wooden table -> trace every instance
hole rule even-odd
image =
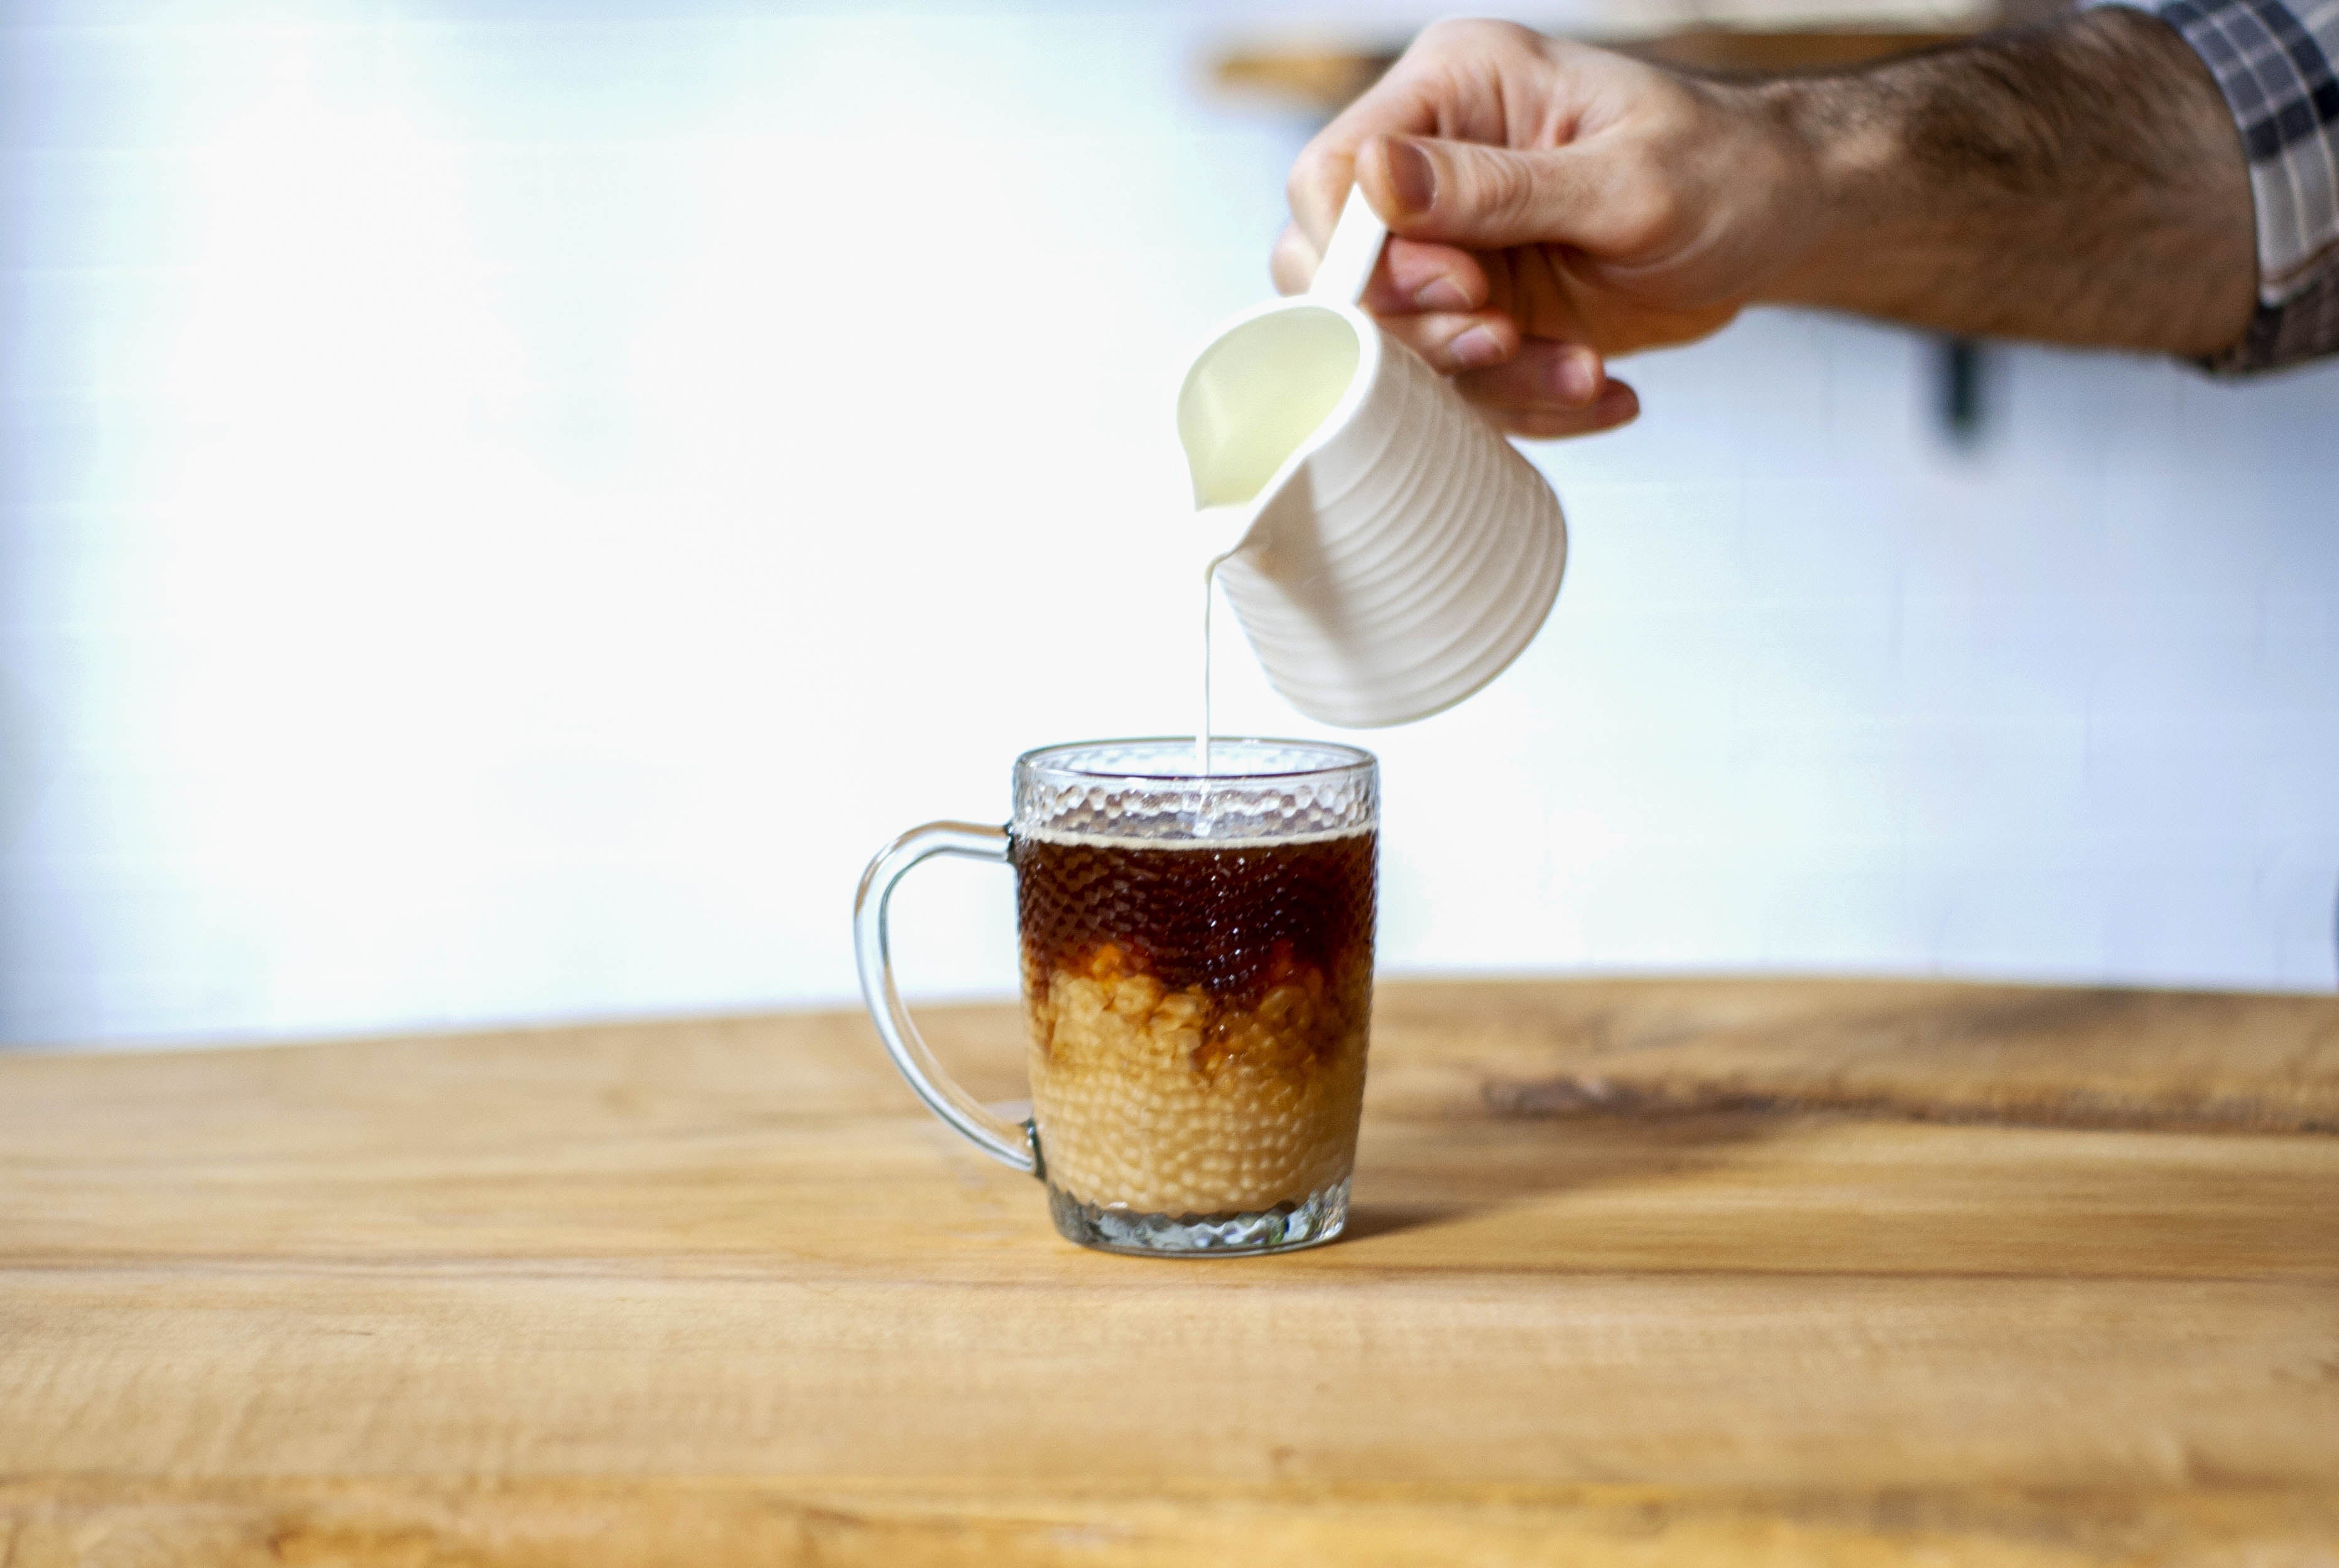
[[[1385,986],[1350,1239],[1285,1258],[1171,1262],[1082,1253],[1053,1238],[1035,1184],[979,1158],[917,1109],[858,1018],[838,1013],[218,1051],[0,1059],[0,1563],[2331,1563],[2339,1552],[2339,1001],[1878,983],[1661,981]],[[932,1011],[938,1046],[984,1094],[1020,1093],[1018,1022],[1005,1009]]]

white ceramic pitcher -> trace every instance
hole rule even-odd
[[[1360,192],[1352,190],[1308,294],[1253,307],[1223,325],[1194,361],[1179,395],[1178,419],[1199,508],[1226,528],[1217,550],[1235,549],[1218,577],[1273,686],[1303,714],[1331,725],[1369,727],[1411,722],[1461,701],[1498,675],[1530,642],[1554,602],[1567,543],[1560,503],[1539,471],[1416,354],[1383,330],[1356,304],[1382,251],[1387,230]]]

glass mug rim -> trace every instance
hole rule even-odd
[[[1196,758],[1196,736],[1188,735],[1098,739],[1055,744],[1027,750],[1015,759],[1017,775],[1041,774],[1092,781],[1125,781],[1174,784],[1239,785],[1374,772],[1378,759],[1364,749],[1335,742],[1255,736],[1212,736],[1210,743],[1212,768],[1206,775],[1194,767],[1161,770],[1142,766],[1078,766],[1075,760],[1087,754],[1156,751],[1162,759]],[[1221,760],[1238,764],[1244,755],[1256,757],[1262,752],[1316,754],[1325,760],[1311,766],[1219,766]]]

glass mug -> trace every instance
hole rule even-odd
[[[1365,1077],[1371,995],[1379,801],[1377,760],[1358,748],[1308,741],[1213,740],[1209,776],[1198,774],[1192,737],[1061,745],[1027,753],[1013,766],[1013,820],[1004,828],[939,822],[912,830],[880,852],[863,877],[855,904],[855,954],[868,1010],[894,1063],[927,1107],[989,1155],[1043,1179],[1059,1232],[1085,1246],[1137,1254],[1261,1253],[1329,1241],[1344,1228]],[[977,1102],[942,1071],[903,1006],[892,972],[887,913],[892,888],[914,863],[939,853],[1003,863],[1015,869],[1032,1113],[1020,1127]]]

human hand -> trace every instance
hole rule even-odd
[[[1288,294],[1307,287],[1352,182],[1387,222],[1392,236],[1363,302],[1389,330],[1443,371],[1500,427],[1531,438],[1579,434],[1621,426],[1639,411],[1632,388],[1605,377],[1606,357],[1701,338],[1725,324],[1767,280],[1790,266],[1818,198],[1812,162],[1791,127],[1758,90],[1693,81],[1596,48],[1554,40],[1506,23],[1443,22],[1426,30],[1383,79],[1313,140],[1296,163],[1288,190],[1294,219],[1273,252],[1274,281]]]

